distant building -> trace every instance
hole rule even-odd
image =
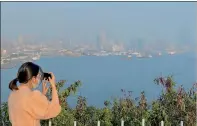
[[[20,36],[18,38],[18,43],[19,45],[23,45],[23,38],[24,37]]]
[[[100,50],[104,50],[107,42],[106,35],[104,32],[100,34],[97,39],[97,48]]]

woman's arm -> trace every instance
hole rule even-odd
[[[39,91],[33,91],[30,97],[25,104],[25,109],[33,118],[38,119],[47,119],[55,117],[61,112],[61,107],[59,103],[59,100],[57,91],[55,86],[53,86],[52,89],[52,100],[50,101],[48,101],[47,97],[44,95]]]

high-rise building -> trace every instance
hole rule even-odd
[[[100,50],[104,50],[107,42],[106,35],[103,31],[98,37],[97,42],[97,48]]]
[[[20,35],[18,38],[18,43],[19,45],[23,45],[23,37]]]

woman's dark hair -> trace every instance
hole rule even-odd
[[[18,71],[17,77],[10,82],[9,85],[9,89],[12,90],[18,90],[17,83],[18,80],[19,82],[20,83],[26,83],[33,77],[38,75],[39,71],[42,71],[42,69],[37,65],[31,62],[27,62],[23,64],[22,64]]]

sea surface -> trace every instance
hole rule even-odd
[[[187,89],[191,88],[196,81],[196,53],[186,53],[184,54],[154,56],[151,58],[144,58],[140,59],[134,57],[130,60],[123,56],[115,56],[99,57],[93,56],[71,57],[41,57],[41,59],[35,62],[40,65],[45,72],[52,72],[56,75],[56,80],[67,80],[66,87],[67,87],[72,83],[78,80],[82,81],[82,85],[76,95],[73,95],[68,98],[68,102],[71,107],[74,107],[76,104],[77,96],[81,95],[87,98],[88,105],[93,105],[99,107],[104,107],[104,100],[112,100],[112,98],[119,97],[123,96],[120,89],[124,89],[127,91],[132,91],[132,95],[134,98],[139,96],[141,91],[145,91],[146,96],[149,102],[150,101],[158,98],[159,94],[161,93],[162,87],[155,84],[154,81],[155,78],[164,75],[162,76],[174,75],[174,79],[177,83],[177,87],[181,85]],[[7,101],[8,96],[10,91],[8,87],[9,82],[16,77],[19,66],[11,69],[5,69],[1,70],[1,101]]]

